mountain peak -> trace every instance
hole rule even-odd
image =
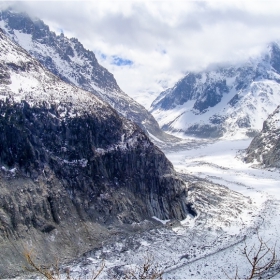
[[[177,82],[175,86],[161,93],[157,99],[152,103],[152,112],[160,124],[163,129],[169,132],[182,132],[188,135],[203,137],[242,137],[251,136],[260,130],[263,122],[267,117],[276,107],[280,102],[280,46],[276,43],[272,43],[263,54],[258,57],[248,59],[248,61],[239,65],[220,66],[211,70],[189,73],[184,78]]]
[[[151,134],[160,139],[167,139],[171,137],[166,135],[159,127],[153,116],[143,107],[123,92],[119,87],[113,75],[106,69],[99,64],[93,52],[85,49],[83,45],[75,38],[68,38],[62,34],[58,36],[53,32],[51,32],[48,26],[42,21],[38,19],[33,19],[24,13],[15,13],[9,10],[5,10],[0,13],[0,26],[7,32],[8,36],[24,48],[34,57],[38,60],[50,71],[61,78],[64,81],[72,84],[90,92],[111,105],[120,115],[130,119],[139,125],[148,135]]]

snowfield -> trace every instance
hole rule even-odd
[[[232,190],[251,198],[253,204],[256,208],[256,212],[248,212],[247,215],[240,215],[237,219],[244,221],[250,219],[252,223],[255,223],[256,227],[245,227],[245,222],[243,229],[245,229],[246,243],[249,249],[255,244],[259,245],[258,235],[272,247],[273,247],[280,237],[280,187],[279,183],[280,179],[280,174],[278,169],[257,169],[251,164],[247,164],[242,161],[242,150],[248,147],[251,139],[243,140],[221,140],[195,149],[180,151],[180,153],[166,150],[166,155],[173,163],[176,170],[182,173],[189,173],[201,178],[226,186]],[[177,269],[173,269],[165,274],[166,278],[208,278],[212,279],[221,278],[227,278],[225,272],[231,277],[234,277],[236,270],[238,266],[238,274],[241,278],[247,275],[249,270],[250,266],[245,257],[241,252],[245,245],[244,241],[237,244],[226,249],[192,262]],[[279,246],[277,246],[277,253],[280,253]],[[223,229],[227,232],[226,228]]]
[[[75,277],[85,277],[91,275],[92,271],[98,269],[103,259],[106,266],[100,276],[106,278],[120,277],[123,272],[134,268],[143,263],[145,257],[150,256],[164,273],[164,279],[224,279],[228,276],[234,278],[238,266],[238,277],[243,278],[250,272],[250,265],[242,252],[246,242],[249,249],[255,244],[259,245],[259,236],[272,248],[276,244],[277,255],[280,254],[279,247],[276,243],[280,236],[280,213],[279,188],[280,174],[278,169],[257,169],[252,165],[242,162],[242,151],[249,146],[251,139],[210,141],[194,139],[186,139],[174,145],[158,143],[172,162],[179,175],[185,179],[189,194],[188,200],[193,203],[193,208],[196,212],[196,216],[189,215],[183,222],[161,221],[155,217],[159,224],[158,228],[141,232],[134,235],[116,235],[114,242],[106,244],[100,249],[90,253],[85,257],[70,265],[71,274]],[[141,226],[149,223],[149,221],[144,221]],[[134,224],[135,228],[139,228],[140,224]]]

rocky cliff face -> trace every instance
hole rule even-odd
[[[123,92],[119,87],[113,75],[106,69],[99,64],[93,52],[85,49],[81,43],[77,39],[73,38],[69,39],[62,34],[58,36],[53,32],[50,31],[48,26],[42,21],[38,19],[34,19],[23,13],[19,13],[6,10],[0,12],[0,26],[8,35],[11,38],[25,49],[51,72],[59,77],[66,82],[77,86],[94,94],[94,95],[107,102],[119,113],[123,116],[137,123],[143,130],[152,134],[161,139],[168,139],[172,137],[163,132],[154,118],[146,109]]]
[[[173,87],[161,93],[157,99],[152,103],[152,112],[164,130],[172,132],[183,132],[188,135],[192,135],[200,137],[237,137],[252,136],[261,130],[263,121],[274,111],[280,101],[280,73],[279,69],[280,61],[280,49],[278,43],[273,43],[258,57],[249,60],[245,63],[238,65],[226,66],[217,66],[214,70],[210,70],[197,73],[189,73]]]
[[[52,261],[58,252],[60,259],[75,257],[85,251],[98,246],[110,236],[117,226],[122,227],[155,216],[161,219],[173,218],[183,219],[187,213],[186,192],[183,182],[176,177],[171,164],[160,150],[150,142],[146,135],[133,123],[121,117],[115,110],[92,94],[64,82],[46,70],[23,49],[8,39],[1,30],[0,37],[0,160],[1,167],[0,182],[0,277],[10,276],[23,268],[23,248],[33,248],[42,263]]]
[[[275,167],[280,168],[280,136],[279,138],[280,132],[280,106],[278,106],[276,110],[272,113],[264,123],[262,131],[253,139],[251,143],[246,152],[245,161],[248,162],[254,163],[261,166],[268,167]]]

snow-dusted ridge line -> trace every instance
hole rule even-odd
[[[160,139],[174,139],[169,135],[165,134],[159,127],[158,123],[150,113],[145,108],[130,97],[120,89],[113,75],[99,64],[93,52],[85,49],[81,43],[75,38],[70,39],[62,34],[58,36],[53,32],[51,32],[49,28],[43,21],[29,17],[26,13],[22,13],[10,10],[2,10],[0,13],[0,26],[12,40],[29,52],[33,57],[39,61],[51,72],[60,77],[63,81],[79,87],[91,93],[112,106],[120,115],[131,120],[139,125],[145,132],[149,131],[151,134]]]
[[[10,40],[1,34],[1,41],[0,48],[1,46],[0,61],[1,65],[15,69],[15,71],[10,71],[9,84],[5,85],[1,84],[2,90],[1,92],[2,98],[10,96],[3,91],[9,89],[13,94],[14,101],[18,102],[21,100],[31,101],[32,100],[37,103],[46,102],[53,104],[61,102],[65,103],[69,103],[73,102],[74,108],[78,106],[87,110],[92,105],[98,104],[107,107],[103,101],[99,100],[93,95],[74,86],[65,83],[51,73],[46,71],[38,62],[31,58],[29,54],[25,53],[22,49],[20,49]],[[18,67],[21,71],[17,71]]]
[[[200,137],[211,137],[215,138],[240,139],[250,136],[261,130],[263,123],[266,119],[275,109],[280,103],[280,75],[279,62],[280,47],[276,42],[269,45],[265,51],[257,57],[249,59],[245,64],[223,67],[218,66],[214,69],[197,73],[188,73],[184,78],[177,82],[175,86],[161,93],[157,99],[153,102],[151,111],[158,121],[160,125],[164,130],[175,133],[180,132]]]
[[[0,86],[0,100],[3,102],[9,102],[9,104],[21,104],[25,102],[31,107],[41,107],[46,109],[50,109],[54,106],[59,115],[54,115],[48,112],[49,116],[56,118],[60,121],[70,118],[81,118],[93,114],[100,119],[110,117],[110,115],[116,115],[116,112],[107,104],[89,92],[83,90],[73,85],[64,82],[44,68],[40,63],[33,59],[30,55],[0,32],[0,46],[1,50],[0,55],[0,66],[9,73],[9,77]],[[132,123],[122,118],[125,131],[123,141],[111,148],[107,151],[117,148],[125,149],[126,145],[134,145],[138,136],[131,137],[135,128]]]

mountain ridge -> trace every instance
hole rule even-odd
[[[113,75],[106,69],[99,64],[93,52],[85,49],[81,43],[75,38],[68,39],[64,34],[57,35],[51,31],[47,25],[41,20],[37,18],[33,19],[26,14],[9,10],[3,10],[0,14],[0,26],[11,38],[25,49],[34,57],[38,60],[50,71],[66,82],[73,84],[83,89],[91,92],[98,97],[107,102],[120,114],[136,123],[146,132],[148,136],[151,134],[162,140],[175,139],[175,138],[163,132],[159,127],[157,122],[151,114],[141,105],[131,98],[120,89]]]
[[[262,124],[270,113],[280,104],[280,88],[279,84],[280,80],[280,46],[276,43],[271,43],[263,54],[239,65],[221,66],[217,66],[216,69],[198,72],[190,72],[186,76],[176,83],[174,87],[162,92],[153,103],[151,111],[165,131],[172,132],[181,132],[187,135],[196,136],[205,138],[236,137],[250,137],[255,135],[261,130]]]
[[[133,225],[137,223],[140,227],[153,226],[148,220],[153,216],[163,219],[173,218],[184,219],[188,212],[187,190],[184,183],[176,174],[172,165],[163,154],[149,139],[137,125],[121,116],[109,105],[91,93],[66,83],[48,71],[26,51],[11,41],[0,29],[0,165],[0,247],[2,253],[0,257],[0,277],[16,276],[25,267],[24,252],[27,245],[43,263],[50,263],[59,254],[61,261],[78,256],[91,249],[96,248],[114,236],[116,231],[127,232],[136,230]]]

